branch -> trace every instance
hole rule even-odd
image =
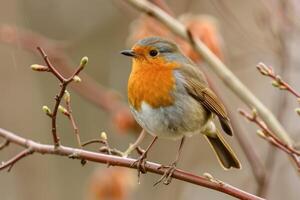
[[[16,162],[17,162],[23,158],[33,153],[34,151],[32,149],[28,148],[22,151],[14,157],[7,161],[8,162],[3,162],[0,166],[0,170],[2,170],[6,168],[8,168],[8,172],[10,172],[10,171]]]
[[[269,177],[269,170],[264,166],[262,161],[261,156],[253,144],[253,142],[249,141],[249,137],[250,135],[246,132],[245,131],[238,122],[236,117],[229,111],[228,113],[231,120],[231,123],[234,128],[236,134],[235,135],[236,140],[239,142],[240,146],[244,153],[248,161],[249,165],[250,166],[254,176],[257,183],[258,190],[257,195],[263,197],[259,191],[263,186],[263,189],[265,185],[268,181]]]
[[[262,14],[264,19],[266,19],[263,24],[263,26],[268,28],[270,32],[278,42],[278,46],[275,45],[274,51],[279,59],[280,62],[279,73],[283,78],[284,80],[289,81],[289,77],[288,75],[293,66],[291,63],[290,52],[288,48],[289,43],[292,36],[293,29],[293,25],[291,16],[294,14],[295,10],[291,9],[291,1],[279,0],[275,2],[277,2],[278,6],[271,6],[274,4],[266,3],[264,4],[265,10]],[[268,174],[267,179],[257,193],[259,196],[266,197],[271,186],[271,182],[270,180],[275,172],[276,163],[274,165],[274,159],[275,161],[278,152],[276,147],[270,145],[266,156],[266,160],[265,165],[268,170]],[[288,102],[288,95],[280,93],[278,97],[277,110],[275,116],[284,126],[286,122],[284,118],[287,110]],[[278,25],[274,27],[274,21]]]
[[[138,148],[138,147],[145,137],[147,133],[145,133],[147,132],[143,129],[134,143],[129,145],[128,149],[123,153],[123,156],[126,157],[134,150]]]
[[[259,119],[255,110],[254,109],[252,115],[249,114],[243,110],[240,109],[239,112],[240,114],[250,121],[254,123],[258,126],[259,126],[261,130],[258,130],[257,133],[260,136],[271,144],[280,149],[290,156],[295,163],[299,171],[300,171],[300,160],[297,158],[300,156],[300,152],[295,149],[289,145],[280,140],[267,126],[263,121]]]
[[[278,88],[282,90],[285,90],[289,92],[295,96],[296,98],[300,98],[300,93],[295,90],[297,89],[295,89],[286,82],[278,75],[276,75],[272,67],[271,66],[267,66],[263,63],[259,63],[257,66],[258,71],[263,75],[266,76],[270,77],[273,81],[272,84],[273,86]]]
[[[173,32],[187,41],[192,45],[197,53],[201,55],[214,71],[231,90],[245,103],[250,107],[255,107],[261,117],[274,133],[288,144],[290,145],[292,144],[292,140],[278,121],[274,116],[255,96],[227,67],[227,66],[220,61],[202,42],[194,38],[185,27],[177,20],[169,15],[161,9],[145,0],[127,0],[127,2],[137,9],[155,18],[161,22],[169,28]]]
[[[44,51],[41,47],[37,47],[37,48],[44,60],[47,66],[47,67],[39,65],[32,65],[31,68],[36,71],[43,71],[50,72],[61,82],[60,86],[61,88],[59,93],[55,96],[55,100],[56,102],[54,106],[53,112],[51,112],[49,108],[46,106],[43,107],[46,113],[52,120],[52,132],[54,144],[57,148],[60,144],[60,140],[57,133],[57,113],[61,102],[64,95],[65,95],[67,86],[73,81],[78,82],[82,80],[77,76],[83,69],[86,65],[88,61],[88,57],[83,57],[78,67],[74,72],[69,78],[65,78],[62,74],[60,74],[57,70],[51,63],[48,57]],[[76,133],[77,138],[80,137]],[[73,122],[71,119],[73,126],[74,126]],[[76,128],[76,123],[75,125],[75,130]]]
[[[126,158],[88,151],[80,149],[63,146],[56,147],[52,145],[41,144],[31,140],[26,139],[4,129],[0,129],[0,136],[17,145],[26,148],[26,151],[31,151],[30,153],[50,154],[74,158],[98,163],[102,163],[111,165],[116,166],[120,166],[130,168],[137,168],[134,166],[132,166],[135,160],[130,158]],[[228,184],[218,180],[212,177],[203,176],[197,176],[181,170],[176,169],[172,176],[173,178],[218,191],[243,200],[262,200],[264,199],[246,192]],[[147,162],[145,167],[147,171],[157,174],[164,174],[165,169],[159,167],[162,165],[155,163],[151,162]],[[14,163],[19,160],[18,158]]]
[[[106,88],[98,83],[93,79],[87,75],[83,71],[81,74],[81,78],[86,80],[80,84],[71,84],[70,87],[75,90],[78,94],[105,111],[111,115],[114,123],[120,130],[124,132],[130,130],[138,130],[138,126],[132,116],[128,108],[119,96],[119,95],[116,91]],[[0,42],[22,47],[25,50],[32,53],[36,54],[36,46],[42,46],[44,50],[46,50],[49,57],[51,57],[51,61],[54,66],[57,66],[58,71],[65,76],[70,76],[73,71],[71,62],[67,55],[65,48],[66,44],[58,41],[52,40],[40,34],[30,31],[6,25],[2,25],[0,28]]]
[[[77,124],[73,115],[71,104],[71,98],[70,93],[66,90],[65,89],[64,99],[66,106],[66,108],[60,105],[58,109],[60,110],[62,114],[66,116],[70,121],[75,134],[78,145],[78,147],[82,148],[83,145],[82,145],[79,132],[79,128],[78,128]]]
[[[5,139],[0,145],[0,150],[4,149],[6,147],[10,144],[9,140]]]

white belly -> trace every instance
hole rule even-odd
[[[189,136],[200,133],[202,128],[205,126],[209,118],[209,115],[203,107],[196,101],[190,97],[185,97],[184,101],[175,101],[174,106],[162,107],[154,109],[151,106],[144,102],[142,103],[140,111],[137,111],[131,108],[133,114],[138,123],[149,133],[160,138],[179,139],[185,136]]]

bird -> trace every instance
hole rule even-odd
[[[241,169],[241,163],[232,149],[216,125],[215,119],[218,119],[224,133],[233,136],[233,130],[226,110],[222,102],[212,90],[210,89],[205,76],[193,61],[183,54],[179,47],[173,42],[167,39],[153,36],[144,38],[136,42],[130,50],[124,50],[120,53],[132,58],[132,66],[128,81],[128,101],[130,109],[135,119],[142,128],[148,133],[153,136],[153,140],[135,163],[139,172],[145,173],[144,165],[148,152],[158,138],[162,138],[174,140],[181,140],[176,158],[172,164],[166,167],[165,173],[158,182],[163,181],[164,184],[170,184],[172,174],[176,168],[186,136],[203,135],[211,146],[219,162],[224,169],[236,168]]]

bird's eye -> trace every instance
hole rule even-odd
[[[149,54],[151,57],[155,57],[158,53],[158,51],[156,50],[151,50],[149,53]]]

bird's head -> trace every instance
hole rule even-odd
[[[190,62],[188,58],[187,58],[183,55],[178,47],[175,43],[165,39],[158,37],[148,37],[138,41],[130,50],[124,50],[120,53],[126,56],[132,57],[134,61],[134,63],[138,63],[143,65],[144,66],[155,66],[159,65],[164,66],[171,63],[177,63],[177,64]]]

